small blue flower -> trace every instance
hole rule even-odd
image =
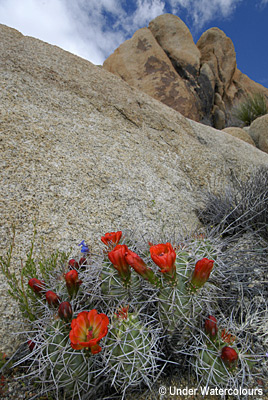
[[[86,245],[84,240],[82,240],[82,242],[78,245],[81,246],[81,252],[84,253],[88,253],[89,251],[89,249],[87,245]]]

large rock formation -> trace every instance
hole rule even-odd
[[[246,96],[257,92],[262,93],[268,98],[268,89],[250,79],[238,70],[236,64],[236,53],[231,39],[227,37],[224,32],[217,28],[212,28],[203,33],[195,46],[189,28],[176,16],[169,13],[159,16],[149,23],[149,27],[137,31],[132,38],[121,45],[104,63],[104,68],[119,76],[131,85],[140,89],[190,118],[213,126],[220,130],[226,126],[238,123],[233,116],[233,107]],[[141,43],[144,39],[145,29],[147,37],[151,36],[149,30],[157,41],[150,40],[150,47],[143,46],[141,51]],[[146,66],[151,63],[153,55],[153,69]],[[169,65],[168,69],[162,66]]]
[[[84,238],[93,250],[104,232],[119,229],[133,229],[152,238],[164,232],[172,234],[185,229],[191,230],[200,224],[194,210],[200,206],[200,192],[211,186],[218,190],[237,179],[246,179],[254,167],[268,163],[268,155],[230,135],[187,119],[178,112],[125,83],[122,79],[87,61],[46,43],[24,36],[13,29],[0,25],[1,100],[0,104],[1,160],[1,254],[5,253],[10,241],[12,224],[16,225],[16,243],[12,267],[19,275],[22,263],[32,238],[34,219],[37,227],[36,246],[38,252],[41,246],[48,252],[57,249],[66,250],[73,246],[75,256],[78,243]],[[1,324],[0,331],[0,350],[10,353],[17,342],[10,333],[20,329],[13,326],[18,309],[7,293],[7,287],[1,274],[0,303]],[[144,41],[139,45],[150,52],[150,42]]]
[[[134,87],[139,89],[185,115],[195,120],[199,120],[199,105],[194,92],[190,90],[185,80],[178,75],[172,62],[167,56],[164,50],[158,44],[154,36],[148,28],[142,28],[135,33],[131,39],[124,42],[104,63],[104,68],[117,75]]]

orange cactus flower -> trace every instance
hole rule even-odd
[[[120,276],[126,284],[127,283],[128,283],[130,279],[131,273],[129,266],[126,260],[126,255],[128,251],[128,247],[125,245],[116,245],[113,250],[108,253],[108,257],[110,261],[118,272]]]
[[[39,293],[45,290],[45,285],[44,281],[41,281],[36,278],[32,278],[28,281],[28,285],[32,288],[35,293]]]
[[[146,263],[139,257],[139,255],[132,251],[128,249],[125,258],[128,264],[140,275],[146,280],[153,284],[157,284],[158,282],[157,278],[151,268],[147,267]]]
[[[122,231],[117,231],[119,232],[109,232],[105,234],[106,235],[101,237],[101,241],[106,245],[109,246],[114,245],[114,246],[118,244],[120,240],[122,235]]]
[[[221,337],[222,341],[223,341],[229,344],[233,344],[234,340],[235,342],[236,337],[227,332],[224,328],[221,333]]]
[[[108,331],[108,327],[109,321],[108,316],[102,313],[99,315],[96,309],[89,311],[84,311],[78,314],[77,318],[72,320],[71,326],[71,330],[69,334],[70,339],[71,343],[71,347],[76,350],[80,350],[84,348],[90,349],[92,354],[96,354],[100,352],[101,348],[98,343],[103,337],[107,335]]]
[[[191,281],[191,283],[194,289],[197,289],[202,287],[207,281],[213,268],[214,260],[210,260],[206,258],[204,258],[196,262],[195,267]]]
[[[211,340],[215,340],[217,336],[218,329],[217,325],[217,321],[215,317],[210,315],[206,320],[205,323],[205,331],[209,336]]]
[[[238,355],[236,351],[232,348],[228,346],[226,346],[222,348],[221,354],[221,358],[225,364],[228,368],[232,369],[236,366],[238,358]]]
[[[175,265],[176,253],[171,244],[169,243],[165,243],[167,244],[160,244],[154,245],[150,247],[150,251],[151,257],[155,264],[159,266],[161,270],[161,272],[172,279],[176,279],[176,267]]]

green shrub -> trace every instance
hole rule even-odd
[[[257,118],[268,113],[268,110],[266,98],[263,94],[259,93],[256,93],[252,95],[248,95],[246,99],[238,105],[234,113],[235,117],[239,120],[243,122],[244,125],[248,126]]]

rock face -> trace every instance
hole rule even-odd
[[[235,179],[246,179],[254,167],[268,163],[268,155],[228,134],[187,119],[173,109],[132,87],[116,76],[84,60],[56,47],[22,35],[13,29],[0,24],[0,71],[1,93],[0,109],[1,155],[1,254],[5,254],[10,242],[12,224],[16,224],[16,235],[13,268],[19,273],[33,234],[33,220],[37,221],[36,251],[43,245],[47,252],[74,248],[74,257],[78,252],[78,244],[83,238],[93,250],[100,241],[100,236],[106,232],[122,229],[132,229],[152,239],[164,233],[169,234],[193,229],[200,224],[195,212],[200,204],[200,191],[212,185],[217,191]],[[0,303],[1,326],[0,331],[0,350],[11,353],[19,338],[9,334],[16,330],[13,323],[18,309],[7,294],[7,287],[1,274]],[[139,44],[143,49],[150,46],[145,40]]]
[[[201,65],[208,64],[213,74],[214,79],[210,82],[214,87],[214,91],[222,97],[231,84],[232,83],[232,79],[236,69],[236,56],[234,47],[230,38],[226,37],[223,31],[217,28],[212,28],[203,33],[197,43],[197,47],[200,51],[201,55]]]
[[[224,32],[217,28],[211,28],[202,34],[197,43],[197,46],[201,54],[201,58],[200,62],[201,66],[208,65],[210,70],[208,77],[214,93],[214,104],[211,110],[212,118],[217,121],[217,113],[220,111],[225,114],[225,124],[231,124],[233,119],[232,112],[232,108],[247,95],[257,93],[263,93],[267,98],[268,103],[268,89],[257,83],[251,80],[237,69],[236,62],[236,55],[233,43],[230,38],[227,37]],[[217,127],[215,122],[213,126]]]
[[[161,101],[190,118],[221,129],[227,126],[238,124],[233,115],[233,107],[246,96],[258,92],[264,94],[268,98],[268,89],[251,80],[237,69],[236,62],[236,53],[231,39],[226,36],[224,32],[217,28],[212,28],[203,33],[195,46],[190,31],[180,18],[171,14],[163,14],[149,23],[149,29],[156,40],[150,49],[146,48],[141,56],[140,50],[141,46],[138,37],[142,42],[145,28],[136,32],[132,39],[124,43],[104,62],[104,68],[119,76],[131,85],[142,90],[156,99]],[[151,50],[154,54],[154,68],[146,68],[152,57]],[[170,68],[161,68],[162,63],[168,64]],[[168,60],[172,63],[173,69],[171,69]],[[163,55],[159,58],[160,50]]]
[[[253,121],[248,130],[249,134],[256,145],[256,147],[265,152],[268,153],[268,114],[267,114],[260,117]]]
[[[191,34],[189,30],[182,20],[174,15],[169,14],[168,17],[164,14],[159,16],[149,23],[149,28],[160,46],[168,56],[179,75],[182,75],[182,78],[196,76],[200,68],[200,52],[195,45]]]
[[[177,73],[171,61],[168,57],[165,52],[158,44],[150,30],[146,28],[142,28],[135,33],[131,39],[123,43],[104,63],[104,68],[113,73],[120,76],[124,81],[148,94],[158,100],[187,116],[192,117],[192,119],[198,120],[198,102],[193,91],[189,90],[186,82]]]

